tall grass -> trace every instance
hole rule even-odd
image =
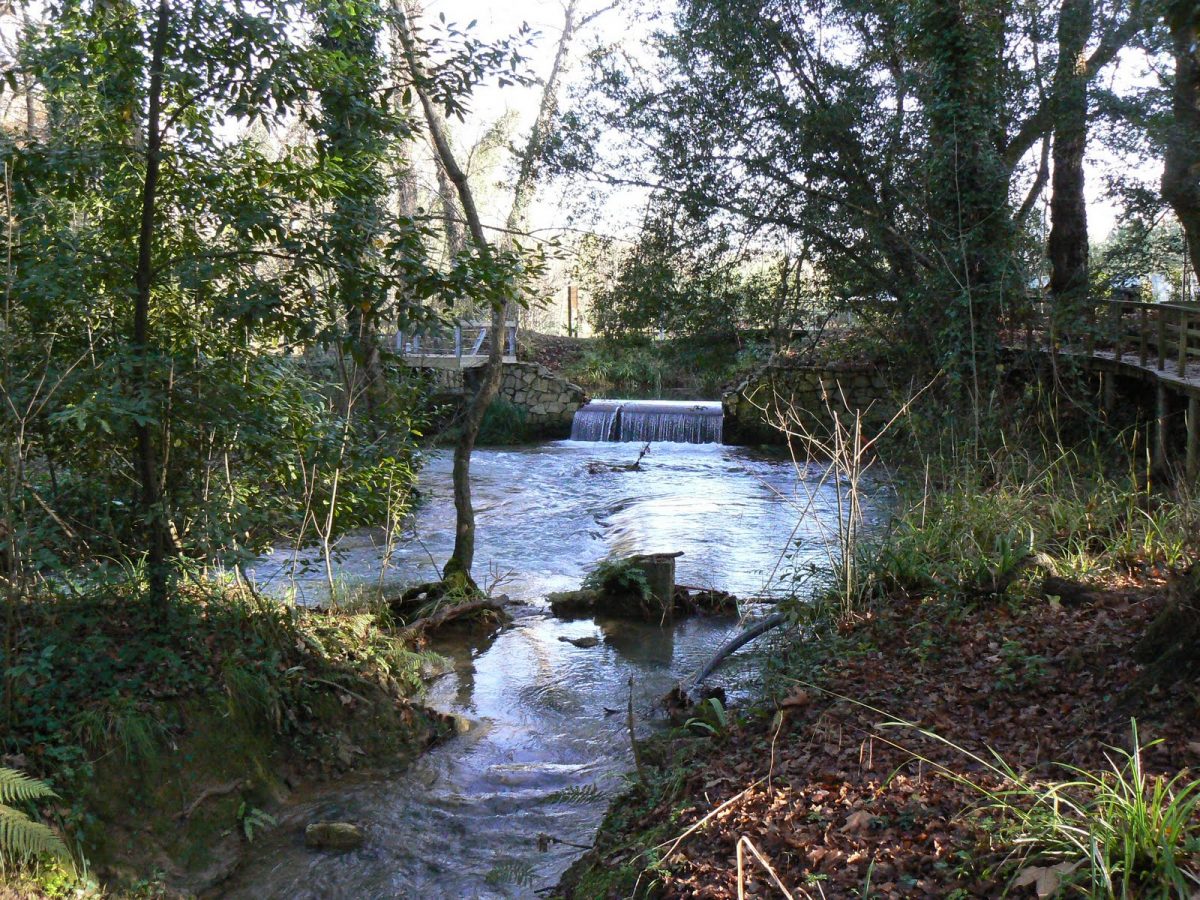
[[[988,757],[975,754],[935,733],[904,722],[885,722],[885,726],[912,728],[925,737],[948,746],[995,777],[1002,785],[994,789],[930,758],[914,754],[938,773],[982,795],[982,808],[996,817],[1000,841],[1012,850],[1004,866],[1012,873],[1012,885],[1036,884],[1040,896],[1071,894],[1093,897],[1142,898],[1191,898],[1200,887],[1200,824],[1196,814],[1200,796],[1200,781],[1184,769],[1171,778],[1146,773],[1142,753],[1159,742],[1140,744],[1136,720],[1131,720],[1131,749],[1111,748],[1107,767],[1095,772],[1074,766],[1058,765],[1070,775],[1065,780],[1033,780],[1019,773],[995,751]]]
[[[985,466],[927,461],[919,482],[900,483],[895,510],[886,527],[856,545],[859,593],[853,602],[866,604],[897,590],[946,594],[977,595],[997,586],[1002,594],[1023,570],[1034,566],[1055,575],[1083,580],[1185,566],[1197,547],[1200,501],[1183,478],[1170,486],[1157,486],[1127,459],[1125,470],[1114,472],[1098,443],[1077,449],[1019,450],[1011,447],[991,458]]]

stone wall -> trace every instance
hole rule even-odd
[[[587,398],[582,388],[555,374],[541,364],[533,362],[505,363],[499,396],[524,411],[527,427],[532,435],[548,437],[569,437],[575,411],[586,402]]]
[[[783,443],[786,436],[771,424],[782,416],[795,415],[806,430],[822,436],[830,434],[833,411],[842,422],[852,424],[856,413],[861,413],[865,437],[871,437],[899,408],[894,389],[882,371],[873,366],[852,367],[844,366],[815,367],[773,362],[722,397],[725,442],[737,444]]]

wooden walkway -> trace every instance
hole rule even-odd
[[[396,350],[402,357],[405,365],[415,368],[438,370],[461,370],[481,367],[488,362],[487,348],[492,340],[492,323],[459,322],[452,327],[437,327],[412,333],[398,332],[395,339]],[[517,322],[509,321],[504,330],[503,362],[516,362]]]
[[[1135,301],[1109,301],[1086,320],[1057,332],[1051,327],[1044,327],[1037,332],[1027,325],[1023,350],[1056,354],[1102,374],[1104,408],[1111,408],[1115,400],[1114,375],[1138,379],[1153,388],[1155,417],[1154,459],[1156,466],[1165,467],[1171,453],[1171,396],[1185,400],[1185,469],[1189,477],[1200,475],[1200,304],[1147,303]]]

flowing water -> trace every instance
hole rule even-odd
[[[471,730],[432,749],[401,775],[350,780],[303,802],[302,820],[335,819],[358,822],[368,834],[364,848],[341,856],[308,852],[297,829],[281,828],[256,838],[253,857],[224,895],[241,898],[531,897],[554,882],[591,839],[607,804],[631,766],[625,711],[631,677],[639,732],[656,726],[657,699],[677,680],[696,670],[738,626],[732,619],[692,619],[670,628],[624,622],[560,621],[548,615],[543,600],[547,592],[576,588],[588,569],[605,557],[657,551],[679,551],[678,583],[724,589],[746,597],[780,589],[782,553],[799,547],[792,565],[810,560],[822,565],[836,519],[833,492],[789,464],[720,445],[654,444],[637,471],[611,471],[595,464],[633,462],[637,449],[629,445],[565,441],[526,448],[476,451],[471,465],[478,522],[477,576],[518,601],[514,623],[490,643],[447,638],[433,648],[452,659],[454,670],[431,685],[427,703],[472,720]],[[415,516],[414,529],[389,562],[401,583],[431,579],[453,544],[449,455],[431,457],[421,478],[425,501]],[[377,535],[359,534],[341,544],[339,569],[347,579],[377,579],[383,550]],[[736,698],[752,690],[753,669],[737,659],[713,677]],[[323,578],[313,556],[295,577],[298,598],[313,603],[323,597]],[[292,576],[289,561],[269,558],[253,574],[269,588]],[[581,649],[559,638],[597,637],[599,645]],[[798,514],[809,503],[809,490],[817,494],[807,516]],[[541,834],[566,843],[538,841]]]
[[[723,410],[720,402],[712,401],[618,400],[593,400],[576,412],[573,422],[571,439],[578,441],[660,442],[707,444],[722,442]]]

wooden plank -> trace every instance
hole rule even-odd
[[[1187,311],[1181,310],[1179,314],[1178,349],[1178,364],[1177,366],[1179,377],[1186,377],[1186,362],[1188,346],[1188,323],[1189,319]]]

